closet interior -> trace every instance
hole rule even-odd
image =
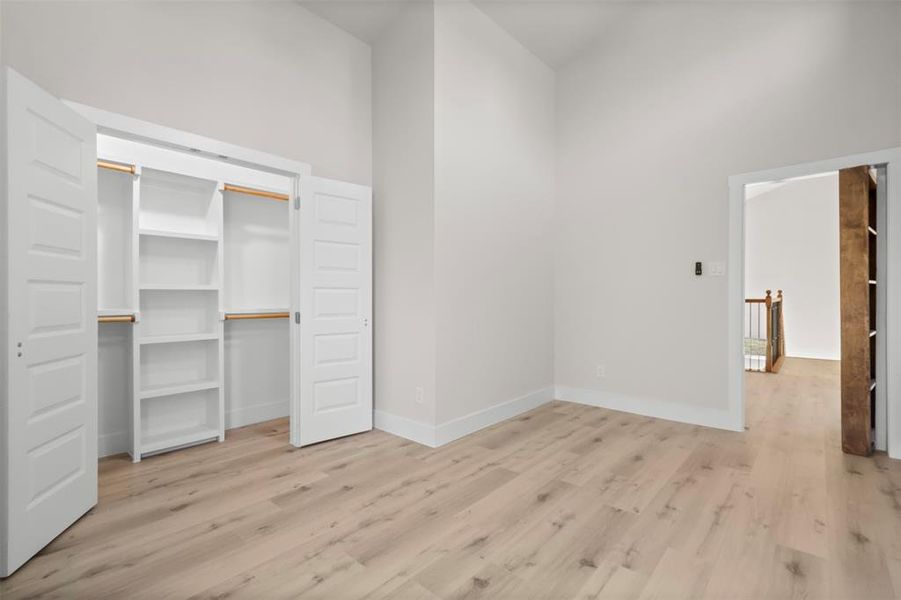
[[[294,184],[293,178],[139,142],[98,135],[98,220],[99,430],[101,456],[128,451],[136,462],[145,456],[223,438],[227,429],[288,415],[291,387],[289,326],[290,286],[290,197]]]

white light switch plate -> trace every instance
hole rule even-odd
[[[708,262],[709,274],[710,276],[721,277],[725,275],[725,262]]]

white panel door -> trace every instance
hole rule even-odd
[[[6,257],[8,318],[5,346],[7,382],[2,430],[4,497],[2,506],[3,532],[0,541],[0,576],[9,575],[92,507],[97,501],[97,268],[96,133],[94,125],[14,71],[6,69],[6,157],[5,231],[8,252]]]
[[[372,343],[371,188],[321,178],[311,177],[300,205],[299,243],[300,259],[300,333],[297,406],[292,415],[292,444],[301,446],[369,430],[372,426]]]

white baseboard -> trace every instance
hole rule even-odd
[[[556,399],[571,402],[678,422],[734,431],[743,431],[741,427],[736,425],[736,419],[728,410],[700,407],[663,400],[634,397],[611,392],[557,385],[555,395]]]
[[[112,433],[102,434],[98,436],[98,457],[103,457],[130,452],[128,431],[122,431]]]
[[[284,400],[236,409],[226,412],[225,429],[231,429],[289,416],[289,400]]]
[[[436,437],[437,445],[440,446],[538,407],[553,400],[555,390],[552,385],[508,401],[458,418],[436,426]]]
[[[374,427],[385,432],[431,447],[437,447],[435,426],[378,410],[374,410]]]
[[[376,428],[430,447],[438,447],[475,432],[538,407],[554,399],[554,388],[549,386],[539,390],[494,406],[461,417],[436,426],[412,420],[378,410],[374,411],[374,424]]]
[[[631,397],[609,392],[564,386],[548,387],[436,426],[377,410],[374,411],[374,427],[387,432],[430,447],[440,446],[538,407],[555,399],[674,421],[728,430],[738,430],[735,419],[728,411],[673,403],[668,401]],[[289,408],[286,400],[229,411],[226,416],[226,428],[230,429],[288,416]],[[128,434],[124,431],[100,435],[98,441],[98,452],[101,457],[128,452]]]

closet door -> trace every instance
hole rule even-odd
[[[4,331],[2,402],[2,488],[4,495],[0,504],[0,575],[6,577],[97,503],[97,267],[96,128],[55,98],[7,68],[5,100],[6,187],[3,202],[5,250],[3,269],[7,272],[0,308],[6,308]]]
[[[308,193],[302,195],[299,224],[300,275],[299,360],[296,406],[292,413],[292,445],[301,446],[372,429],[372,335],[371,310],[372,298],[371,251],[371,188],[311,176]]]

